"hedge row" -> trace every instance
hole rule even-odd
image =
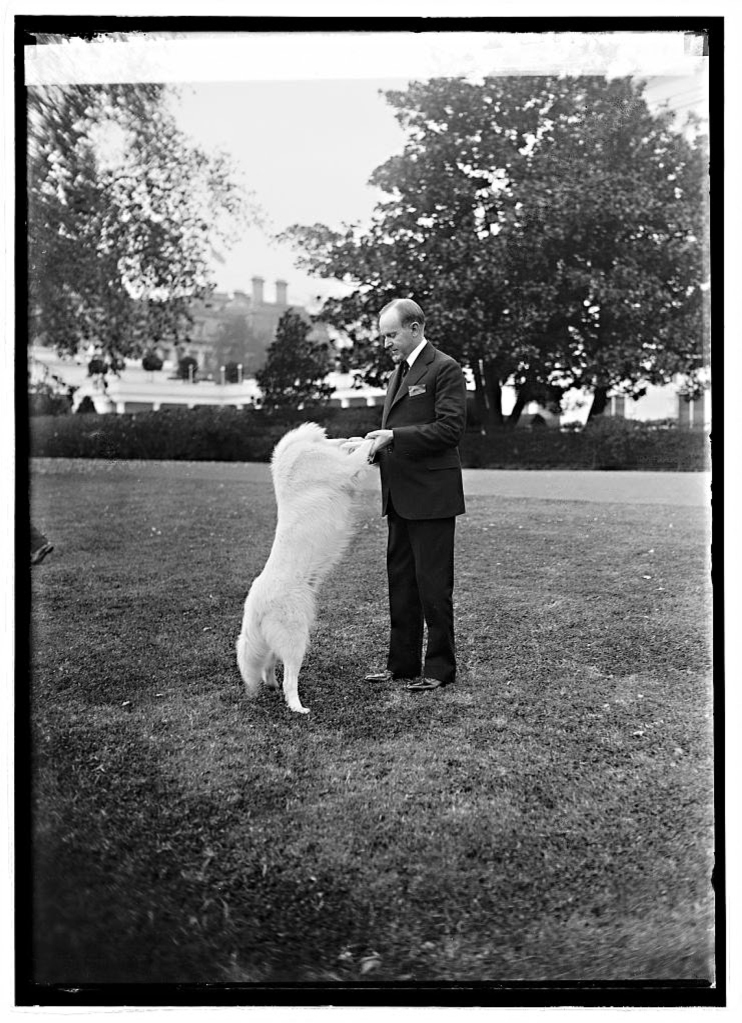
[[[541,429],[504,430],[493,436],[468,433],[462,446],[462,461],[470,467],[540,469],[556,468],[571,469],[678,471],[701,471],[710,469],[710,436],[705,430],[680,429],[674,422],[658,424],[607,418],[597,421],[582,429]]]
[[[188,409],[172,409],[124,414],[48,416],[36,416],[29,419],[31,455],[41,457],[218,461],[268,461],[275,444],[288,429],[307,419],[321,423],[331,437],[360,436],[380,426],[381,408],[307,410],[292,421],[257,410],[238,410],[233,407],[205,406]]]
[[[331,437],[360,436],[380,426],[381,407],[306,410],[292,421],[255,410],[238,410],[227,407],[204,406],[196,408],[120,415],[40,416],[30,419],[30,455],[42,457],[232,461],[267,461],[277,440],[296,423],[310,418],[324,426]],[[672,470],[691,471],[709,469],[709,437],[704,431],[681,429],[671,423],[655,424],[609,419],[598,421],[581,430],[558,430],[547,428],[501,430],[487,437],[474,430],[467,432],[460,446],[463,465],[470,467],[538,469],[544,468]]]

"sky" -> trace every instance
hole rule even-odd
[[[368,219],[382,193],[367,184],[372,171],[394,153],[402,150],[405,136],[379,90],[404,87],[404,80],[376,80],[352,81],[213,83],[193,85],[183,88],[179,105],[179,125],[207,148],[216,147],[227,151],[244,171],[244,180],[267,219],[265,230],[254,226],[226,256],[226,263],[213,266],[221,289],[231,291],[237,288],[250,292],[250,277],[264,276],[266,297],[272,300],[276,278],[289,281],[289,299],[303,305],[319,294],[342,293],[343,289],[306,274],[294,267],[295,253],[289,246],[272,243],[270,235],[293,224],[323,223],[333,227]]]
[[[265,217],[264,227],[248,227],[232,250],[218,249],[212,266],[218,289],[251,291],[251,277],[264,277],[266,299],[274,299],[276,278],[287,280],[290,302],[312,307],[318,298],[348,290],[341,284],[312,277],[296,267],[296,251],[272,237],[293,224],[323,223],[337,230],[347,223],[366,222],[382,193],[367,184],[374,169],[403,148],[405,136],[381,90],[404,89],[411,79],[458,74],[477,79],[484,74],[557,73],[639,74],[653,76],[653,92],[704,106],[703,60],[694,41],[680,32],[390,32],[229,32],[186,32],[180,39],[133,32],[127,41],[80,41],[26,48],[27,81],[166,81],[177,85],[180,97],[176,106],[180,127],[204,148],[226,150]]]

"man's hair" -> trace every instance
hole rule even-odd
[[[405,298],[391,300],[380,312],[379,316],[392,309],[398,313],[400,324],[405,329],[414,322],[418,322],[424,329],[425,321],[425,316],[421,308],[414,300]]]

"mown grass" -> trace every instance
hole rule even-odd
[[[161,982],[635,980],[712,978],[712,752],[707,515],[703,509],[472,497],[458,526],[456,612],[461,677],[455,686],[430,694],[409,694],[397,685],[370,686],[361,680],[367,667],[383,666],[387,635],[384,530],[375,491],[361,496],[357,547],[325,585],[318,628],[299,683],[310,717],[292,715],[272,692],[249,704],[242,696],[233,651],[246,589],[268,555],[276,519],[268,483],[243,481],[238,466],[51,461],[34,464],[33,517],[55,543],[55,552],[32,573],[33,977],[37,984]]]

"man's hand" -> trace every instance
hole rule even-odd
[[[382,429],[367,433],[365,439],[374,441],[373,445],[369,453],[369,462],[374,458],[378,451],[390,445],[393,440],[393,430]]]

